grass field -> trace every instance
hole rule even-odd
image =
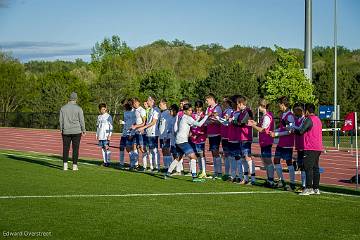
[[[5,234],[27,232],[51,232],[48,237],[31,237],[38,239],[240,239],[244,238],[251,239],[360,239],[359,219],[360,215],[360,196],[325,194],[318,196],[299,196],[294,193],[268,189],[258,186],[241,186],[218,180],[209,180],[204,183],[192,183],[189,177],[178,177],[163,181],[162,175],[153,175],[124,171],[112,168],[103,168],[92,164],[92,160],[82,161],[79,165],[79,171],[62,171],[62,164],[59,157],[9,151],[0,151],[0,224],[1,238],[7,238]],[[23,236],[12,239],[30,239]]]

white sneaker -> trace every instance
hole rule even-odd
[[[320,190],[318,189],[314,189],[313,191],[314,193],[312,194],[316,195],[320,195]]]
[[[73,166],[72,170],[74,171],[78,171],[78,167],[77,164],[73,164]]]
[[[66,171],[68,170],[68,163],[66,162],[64,162],[63,166],[63,170]]]
[[[314,192],[312,188],[306,188],[300,193],[299,194],[299,195],[306,196],[314,194]]]

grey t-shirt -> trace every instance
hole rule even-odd
[[[60,113],[59,121],[60,125],[60,130],[61,130],[63,134],[78,134],[86,131],[85,126],[83,111],[81,107],[79,106],[74,102],[69,102],[61,108]]]

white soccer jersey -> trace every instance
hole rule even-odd
[[[135,109],[136,121],[136,125],[142,124],[143,122],[143,118],[146,117],[146,113],[145,109],[140,106],[139,108]]]
[[[185,115],[181,118],[178,131],[176,135],[176,144],[180,144],[183,143],[188,142],[189,135],[190,131],[190,127],[195,126],[201,126],[204,124],[208,117],[207,115],[200,121],[195,121],[192,117],[185,114],[183,114]]]
[[[151,108],[149,112],[146,124],[148,125],[149,124],[155,119],[157,120],[155,125],[154,125],[150,127],[146,128],[146,134],[148,137],[159,136],[158,123],[159,116],[160,114],[160,110],[159,112],[158,108]]]
[[[106,140],[109,138],[107,137],[112,135],[113,127],[113,121],[111,116],[107,113],[106,113],[98,116],[96,125],[97,127],[96,135],[99,140]]]

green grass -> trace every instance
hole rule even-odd
[[[180,177],[164,181],[161,175],[149,175],[109,168],[80,164],[80,172],[61,171],[62,165],[58,157],[46,157],[42,155],[14,152],[0,151],[0,196],[18,196],[29,195],[34,196],[92,194],[97,194],[164,193],[251,192],[272,192],[268,194],[204,195],[144,196],[121,197],[117,196],[96,197],[0,199],[0,231],[2,238],[4,232],[30,231],[35,232],[51,232],[51,236],[42,238],[53,239],[242,239],[360,239],[360,230],[358,226],[360,202],[359,196],[342,196],[326,194],[303,197],[290,193],[267,189],[256,186],[240,186],[221,181],[209,180],[205,183],[192,183],[188,177]],[[88,159],[84,162],[94,162]]]

